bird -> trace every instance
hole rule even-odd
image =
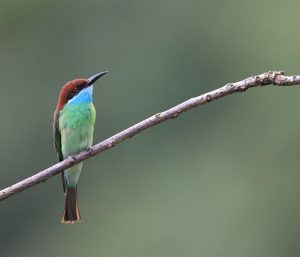
[[[62,88],[59,94],[58,102],[53,117],[53,129],[54,143],[59,162],[86,149],[89,151],[92,144],[93,138],[94,127],[96,116],[96,111],[93,102],[93,85],[98,79],[107,73],[107,71],[95,74],[88,79],[75,79],[66,83]],[[77,200],[77,184],[82,168],[82,162],[63,171],[62,174],[63,189],[65,198],[64,211],[61,219],[61,223],[75,223],[81,220],[81,216],[79,210]]]

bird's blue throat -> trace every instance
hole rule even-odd
[[[68,104],[76,104],[85,103],[89,103],[93,101],[93,85],[90,86],[82,90],[76,95],[71,99],[68,102]]]

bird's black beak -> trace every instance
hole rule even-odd
[[[95,82],[101,77],[107,73],[109,72],[107,71],[105,71],[94,75],[88,79],[88,83],[87,86],[90,86],[94,84],[94,82]]]

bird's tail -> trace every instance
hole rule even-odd
[[[72,224],[77,222],[80,221],[81,218],[80,213],[78,208],[77,199],[77,187],[73,188],[68,188],[67,186],[65,196],[65,204],[64,211],[62,216],[61,223],[70,223]]]

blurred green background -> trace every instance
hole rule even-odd
[[[280,88],[270,87],[251,89],[245,93],[232,95],[186,113],[178,118],[151,129],[86,162],[79,183],[79,204],[83,220],[77,225],[60,225],[63,202],[61,177],[57,176],[44,183],[0,203],[0,256],[34,256],[179,257],[217,256],[228,257],[287,257],[300,255],[300,167],[299,148],[300,144],[299,87]],[[71,79],[90,76],[105,69],[111,72],[96,85],[94,96],[97,113],[94,142],[98,142],[157,112],[227,83],[269,70],[283,70],[290,74],[299,74],[299,1],[234,1],[100,0],[71,1],[1,0],[0,5],[0,75],[1,79],[0,110],[1,123],[0,132],[0,159],[1,163],[0,184],[3,188],[55,163],[56,159],[52,138],[52,116],[61,86]]]

